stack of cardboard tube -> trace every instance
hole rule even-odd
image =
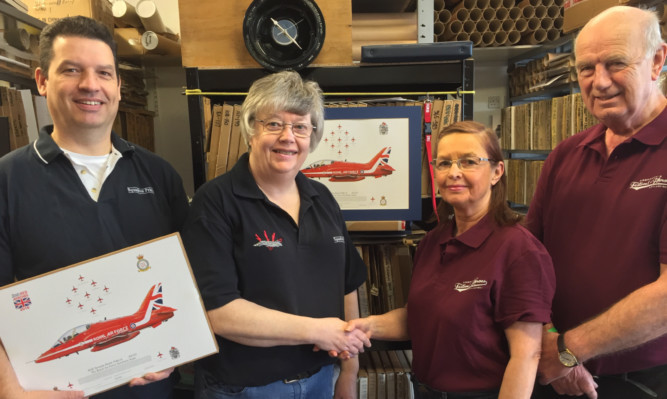
[[[514,0],[434,0],[434,42],[471,40],[476,47],[507,46],[519,44],[537,44],[547,41],[554,41],[560,37],[563,23],[563,0],[522,0],[516,4]]]
[[[166,28],[158,11],[155,1],[151,0],[141,0],[134,6],[124,0],[115,0],[112,4],[112,10],[117,28],[113,31],[118,45],[119,56],[139,56],[149,54],[172,56],[180,56],[180,38]]]

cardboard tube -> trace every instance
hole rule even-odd
[[[552,29],[547,30],[547,36],[546,40],[549,41],[554,41],[560,38],[561,34],[560,30],[552,28]]]
[[[509,45],[513,45],[517,44],[520,40],[521,38],[521,34],[516,30],[512,30],[508,32],[508,36],[507,43]]]
[[[445,9],[445,1],[443,0],[434,0],[434,10],[439,11]]]
[[[527,35],[523,36],[521,42],[524,44],[533,45],[541,43],[545,41],[547,36],[547,32],[540,28],[539,28]]]
[[[495,19],[496,14],[496,10],[493,8],[489,7],[483,10],[483,19],[487,21],[491,21],[491,20]]]
[[[514,7],[515,5],[515,0],[503,0],[503,2],[502,6],[508,9],[510,9]]]
[[[542,0],[542,4],[543,6],[548,7],[554,5],[554,0]]]
[[[476,31],[480,33],[480,34],[486,32],[488,29],[488,21],[487,21],[483,19],[476,23]],[[481,36],[480,39],[481,41]]]
[[[452,13],[453,18],[462,22],[468,19],[469,19],[469,11],[465,9],[461,8],[456,11]]]
[[[561,9],[562,8],[555,5],[552,5],[547,8],[547,16],[551,18],[555,18],[559,16],[560,16]]]
[[[554,0],[554,5],[558,6],[559,7],[563,7],[565,2],[565,0]]]
[[[494,43],[495,35],[492,31],[487,31],[482,34],[482,46],[486,47],[490,46]]]
[[[482,10],[479,8],[475,7],[471,9],[469,15],[470,20],[476,22],[482,19]]]
[[[472,32],[474,33],[470,34],[470,40],[471,42],[472,40],[473,46],[479,46],[482,42],[482,33],[478,32]]]
[[[444,9],[439,13],[438,20],[440,21],[444,24],[448,23],[451,20],[452,16],[451,11],[447,10],[448,9]]]
[[[522,14],[523,18],[528,19],[533,18],[535,15],[535,7],[529,5],[522,8]]]
[[[460,3],[461,0],[445,0],[445,8],[452,9],[459,3]]]
[[[527,31],[531,32],[534,31],[540,27],[540,21],[538,18],[534,17],[528,19],[528,27]]]
[[[556,18],[555,17],[553,27],[556,29],[562,30],[563,24],[563,18],[564,17],[560,16]]]
[[[522,8],[527,6],[531,6],[535,7],[541,4],[541,0],[521,0],[518,4],[518,6]]]
[[[499,7],[496,11],[496,18],[502,21],[506,20],[509,16],[509,11],[507,8],[503,7]]]
[[[434,35],[438,36],[444,33],[445,29],[445,24],[439,21],[437,21],[433,23],[433,27]]]
[[[417,25],[417,17],[416,13],[354,13],[352,16],[352,27],[361,26],[376,26],[399,25]]]
[[[147,31],[142,34],[141,41],[142,46],[151,54],[166,55],[171,55],[175,56],[180,55],[181,51],[180,44],[166,37],[151,31]]]
[[[157,33],[163,33],[167,30],[160,16],[156,5],[154,1],[150,0],[141,0],[136,6],[136,12],[140,19],[146,31],[151,31]]]
[[[508,32],[512,30],[515,30],[515,21],[509,19],[505,19],[507,20],[502,21],[501,28],[503,31]]]
[[[26,51],[30,49],[31,41],[31,36],[26,29],[20,28],[14,28],[12,29],[8,29],[4,31],[4,38],[10,46],[11,46],[22,51]]]
[[[541,28],[547,30],[547,31],[553,28],[553,25],[554,23],[552,18],[544,17],[545,18],[541,19],[540,24]]]
[[[502,22],[496,19],[489,21],[489,31],[494,32],[494,33],[500,31],[502,26]]]
[[[495,34],[493,46],[501,46],[506,44],[507,40],[507,33],[503,31],[499,31]]]
[[[476,6],[482,10],[488,7],[489,5],[489,1],[491,0],[477,0]]]
[[[452,20],[450,23],[445,25],[445,33],[440,36],[446,40],[450,40],[456,37],[457,34],[463,31],[463,24],[461,21],[457,20]]]
[[[141,38],[142,36],[138,29],[130,27],[131,28],[118,28],[114,29],[114,39],[117,44],[117,52],[119,56],[139,56],[144,55],[146,51],[141,43]]]
[[[470,39],[470,35],[468,33],[464,32],[459,32],[461,33],[457,34],[456,39],[458,41],[467,41]]]
[[[137,28],[142,27],[142,23],[138,15],[137,15],[135,7],[128,3],[124,0],[118,0],[112,3],[112,12],[115,19],[117,25],[122,26],[131,26]]]
[[[491,7],[495,9],[499,8],[502,4],[502,0],[490,0],[489,5],[489,7]]]
[[[462,8],[468,10],[469,10],[476,6],[477,0],[463,0],[455,6],[453,10],[453,12],[455,12]]]
[[[540,18],[540,19],[545,17],[547,12],[547,7],[543,6],[544,5],[540,5],[536,7],[535,8],[535,17]]]
[[[522,19],[517,19],[515,22],[515,30],[516,30],[521,33],[521,32],[525,32],[528,26],[528,23],[526,19],[520,18]]]
[[[380,26],[354,26],[352,29],[352,42],[359,41],[382,40],[390,41],[388,40],[416,40],[417,36],[417,26],[415,25]]]
[[[509,9],[509,19],[516,20],[522,17],[522,9],[518,7],[513,7]]]
[[[470,34],[474,32],[476,27],[476,23],[475,22],[471,20],[468,20],[463,23],[463,32]]]

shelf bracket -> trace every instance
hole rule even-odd
[[[434,43],[434,31],[433,27],[434,17],[433,18],[434,10],[434,0],[418,0],[417,9],[417,21],[418,27],[417,31],[418,35],[418,43]]]

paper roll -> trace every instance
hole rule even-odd
[[[166,32],[166,28],[160,16],[156,5],[154,1],[150,0],[141,0],[136,6],[136,12],[140,19],[146,31],[151,31],[157,33],[162,33]]]
[[[138,15],[137,15],[135,7],[128,3],[124,0],[118,0],[112,3],[112,12],[115,19],[117,25],[126,27],[131,26],[137,28],[142,27],[142,23]]]
[[[175,56],[180,55],[181,50],[180,48],[180,44],[166,37],[151,31],[147,31],[142,34],[141,41],[142,46],[152,54],[165,55],[171,55]]]
[[[12,29],[8,29],[4,31],[4,38],[10,46],[11,46],[22,51],[26,51],[30,49],[31,40],[31,36],[26,29],[20,28],[14,28]]]
[[[383,40],[387,41],[400,40],[417,40],[417,26],[416,25],[378,26],[352,26],[352,41],[376,41]]]

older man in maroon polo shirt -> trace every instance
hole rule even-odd
[[[667,45],[661,40],[657,17],[649,11],[631,7],[612,7],[594,18],[582,29],[575,44],[576,66],[580,88],[586,106],[601,123],[564,141],[547,158],[528,216],[528,227],[544,244],[553,258],[557,281],[551,325],[545,327],[539,373],[541,384],[551,383],[551,387],[536,386],[535,398],[554,398],[585,394],[591,398],[667,398],[667,122],[666,99],[656,84],[667,53]]]

